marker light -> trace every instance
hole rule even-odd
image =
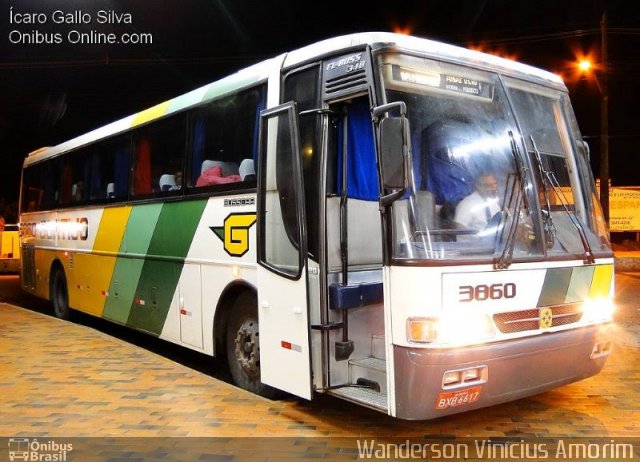
[[[413,317],[407,319],[407,338],[409,342],[420,343],[430,343],[434,341],[436,337],[436,325],[437,321],[431,318]]]
[[[475,385],[485,383],[488,381],[488,366],[484,365],[469,368],[446,371],[443,375],[442,384],[442,389],[458,388],[471,385]]]

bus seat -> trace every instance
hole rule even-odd
[[[172,187],[176,187],[175,175],[169,174],[162,174],[159,181],[160,190],[162,191],[166,191],[171,190]]]
[[[213,160],[203,160],[201,170],[201,176],[206,171],[214,167],[218,166],[221,168],[222,176],[225,177],[232,175],[237,175],[239,172],[237,164],[233,162],[229,162]]]
[[[115,198],[115,183],[112,182],[107,184],[106,195],[106,197],[110,199]]]
[[[242,181],[251,181],[256,179],[254,164],[253,159],[247,158],[242,160],[238,169]]]

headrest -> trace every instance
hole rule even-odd
[[[248,180],[254,178],[246,178],[247,176],[252,175],[255,177],[254,160],[248,158],[241,161],[238,171],[240,176],[243,181],[246,179]]]
[[[161,191],[166,191],[170,189],[171,187],[175,187],[176,185],[175,179],[175,175],[171,174],[164,174],[160,176],[159,184]]]

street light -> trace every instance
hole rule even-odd
[[[578,67],[581,72],[585,73],[591,70],[592,66],[592,65],[591,61],[584,59],[578,62]]]

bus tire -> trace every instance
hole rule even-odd
[[[54,268],[51,280],[51,300],[55,316],[60,319],[67,320],[71,317],[71,310],[68,303],[68,294],[66,277],[62,268],[58,267]]]
[[[234,384],[239,387],[251,392],[270,399],[276,399],[279,395],[279,391],[261,382],[260,365],[259,330],[257,311],[257,299],[254,293],[245,292],[239,295],[230,311],[226,331],[226,345],[228,365]]]

